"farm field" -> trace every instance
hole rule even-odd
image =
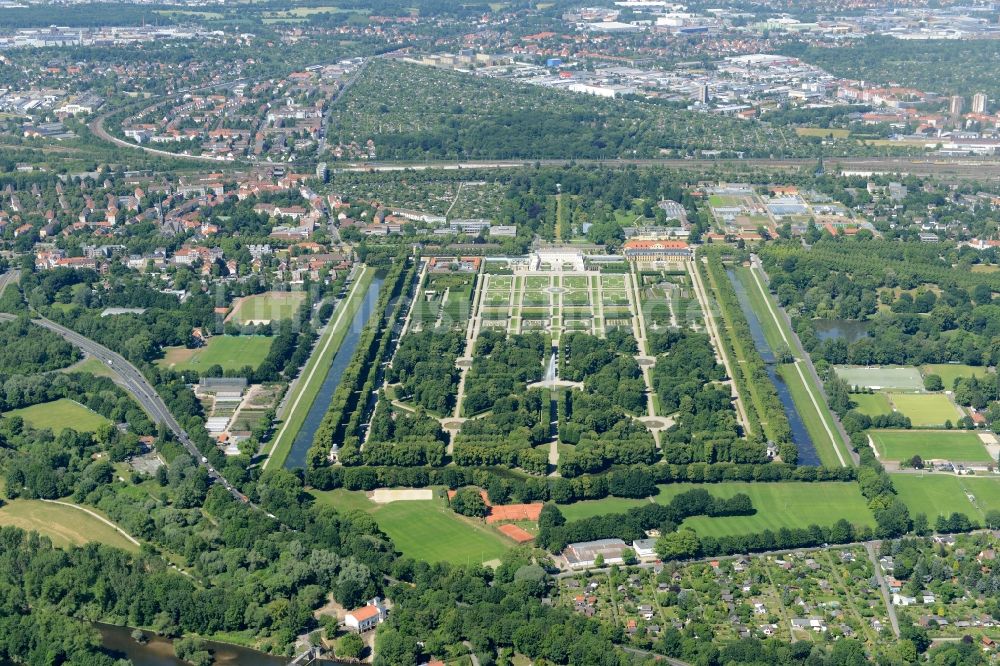
[[[855,408],[857,411],[870,417],[882,415],[887,415],[892,412],[892,408],[886,395],[882,393],[874,393],[872,394],[852,394],[850,399],[858,405]]]
[[[942,394],[908,394],[890,393],[887,397],[897,411],[910,418],[913,425],[917,427],[926,426],[943,426],[947,420],[954,422],[963,416],[948,397]]]
[[[49,429],[57,433],[66,428],[71,428],[80,432],[94,432],[101,424],[110,423],[108,419],[76,402],[66,398],[62,398],[55,401],[33,405],[25,408],[4,412],[3,417],[19,416],[29,425],[37,429]]]
[[[889,367],[835,366],[836,374],[851,386],[857,386],[875,389],[893,389],[919,391],[923,391],[923,381],[919,371],[912,367]]]
[[[514,544],[486,525],[460,516],[452,511],[443,499],[392,502],[388,504],[377,505],[367,499],[363,492],[341,490],[313,492],[318,502],[329,504],[343,510],[361,510],[371,515],[380,527],[393,541],[396,547],[406,556],[429,562],[448,562],[458,564],[479,563],[498,559]]]
[[[959,512],[980,523],[984,520],[985,512],[1000,506],[1000,479],[995,478],[960,476],[946,474],[930,473],[926,474],[892,474],[892,480],[899,496],[908,506],[911,516],[921,513],[927,515],[932,524],[937,515],[947,516],[954,512]],[[972,494],[975,499],[975,505],[966,494]]]
[[[870,434],[881,458],[889,460],[908,460],[916,454],[925,460],[943,459],[961,462],[990,462],[991,458],[977,434],[963,431],[881,430],[873,430]]]
[[[726,498],[741,492],[750,496],[757,513],[752,516],[724,517],[699,517],[688,519],[685,523],[703,536],[720,536],[752,533],[770,529],[806,527],[811,524],[830,525],[843,518],[856,525],[874,525],[874,520],[856,484],[836,482],[809,483],[799,482],[761,483],[725,482],[716,484],[701,484],[683,483],[658,485],[660,493],[652,499],[656,502],[665,504],[678,494],[696,488],[704,489],[714,496]],[[643,504],[649,500],[608,497],[600,500],[588,500],[558,507],[568,521],[609,513],[618,513]]]
[[[270,322],[291,318],[306,296],[305,292],[280,292],[272,291],[238,299],[234,304],[231,313],[227,316],[226,321],[234,321],[240,324],[255,322]]]
[[[957,378],[984,377],[987,373],[987,368],[958,364],[929,364],[921,367],[921,370],[924,375],[933,374],[940,376],[946,390],[952,390],[954,383]]]
[[[180,371],[191,370],[203,371],[214,365],[219,365],[225,370],[238,370],[248,366],[256,369],[266,357],[274,339],[268,336],[239,336],[222,335],[211,337],[203,347],[192,349],[181,347],[171,347],[166,349],[164,358],[157,361],[156,365]]]
[[[135,552],[139,549],[114,529],[83,511],[66,506],[35,500],[15,499],[0,507],[0,525],[17,527],[26,530],[32,530],[50,538],[55,546],[62,547],[73,545],[81,545],[93,541]]]

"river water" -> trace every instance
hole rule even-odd
[[[742,283],[732,270],[727,270],[727,275],[734,288],[741,308],[748,323],[754,344],[766,366],[766,371],[775,388],[785,414],[789,422],[792,438],[798,452],[798,465],[819,465],[820,461],[813,442],[795,405],[790,390],[778,373],[776,358],[766,339],[759,319],[750,305],[750,301]]]
[[[136,666],[184,666],[186,663],[176,657],[170,640],[147,633],[148,642],[140,644],[131,637],[131,629],[125,627],[95,624],[101,635],[103,647],[110,652],[128,659]],[[287,658],[270,655],[239,646],[206,641],[206,646],[213,654],[216,664],[221,665],[260,666],[282,666],[290,662]]]
[[[329,405],[331,398],[339,383],[356,350],[361,332],[373,313],[384,279],[382,275],[376,275],[365,294],[363,302],[353,317],[346,335],[334,357],[323,383],[313,402],[285,460],[285,468],[290,469],[305,467],[307,453],[312,444],[315,432],[321,423]],[[347,306],[346,301],[342,301],[341,306]],[[337,316],[335,311],[331,321]]]
[[[129,659],[135,666],[191,666],[175,656],[172,642],[165,638],[146,632],[147,642],[140,644],[131,637],[131,628],[95,623],[95,627],[101,634],[102,646],[116,657]],[[284,666],[291,662],[290,658],[271,655],[236,645],[206,641],[206,648],[212,653],[216,666]],[[322,659],[311,663],[318,666],[335,666],[346,663],[332,660]]]

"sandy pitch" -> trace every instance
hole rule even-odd
[[[377,504],[385,504],[397,501],[433,500],[433,490],[428,488],[426,489],[377,489],[372,492],[370,499]]]

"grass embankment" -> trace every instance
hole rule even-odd
[[[264,467],[272,464],[283,465],[293,443],[326,376],[328,370],[348,331],[355,314],[359,310],[375,274],[375,270],[366,266],[352,285],[347,297],[339,303],[327,327],[316,343],[314,350],[288,395],[281,425]]]
[[[833,466],[850,464],[849,449],[838,432],[833,415],[826,403],[822,392],[810,373],[804,360],[798,358],[794,363],[783,365],[778,372],[789,388],[796,408],[824,465]],[[749,295],[751,306],[761,322],[765,337],[774,350],[786,349],[795,354],[794,334],[759,275],[753,269],[742,267],[735,270]]]

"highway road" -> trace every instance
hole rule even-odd
[[[2,295],[4,291],[9,284],[16,283],[20,278],[20,270],[11,270],[0,275],[0,295]]]
[[[232,496],[242,503],[259,508],[255,505],[232,484],[202,455],[186,432],[176,420],[154,388],[137,368],[117,353],[61,325],[42,317],[31,319],[34,324],[49,329],[106,365],[114,372],[122,386],[135,398],[155,422],[166,425],[197,463],[205,467],[212,481],[223,485]],[[0,320],[11,321],[16,318],[12,315],[0,312]]]

